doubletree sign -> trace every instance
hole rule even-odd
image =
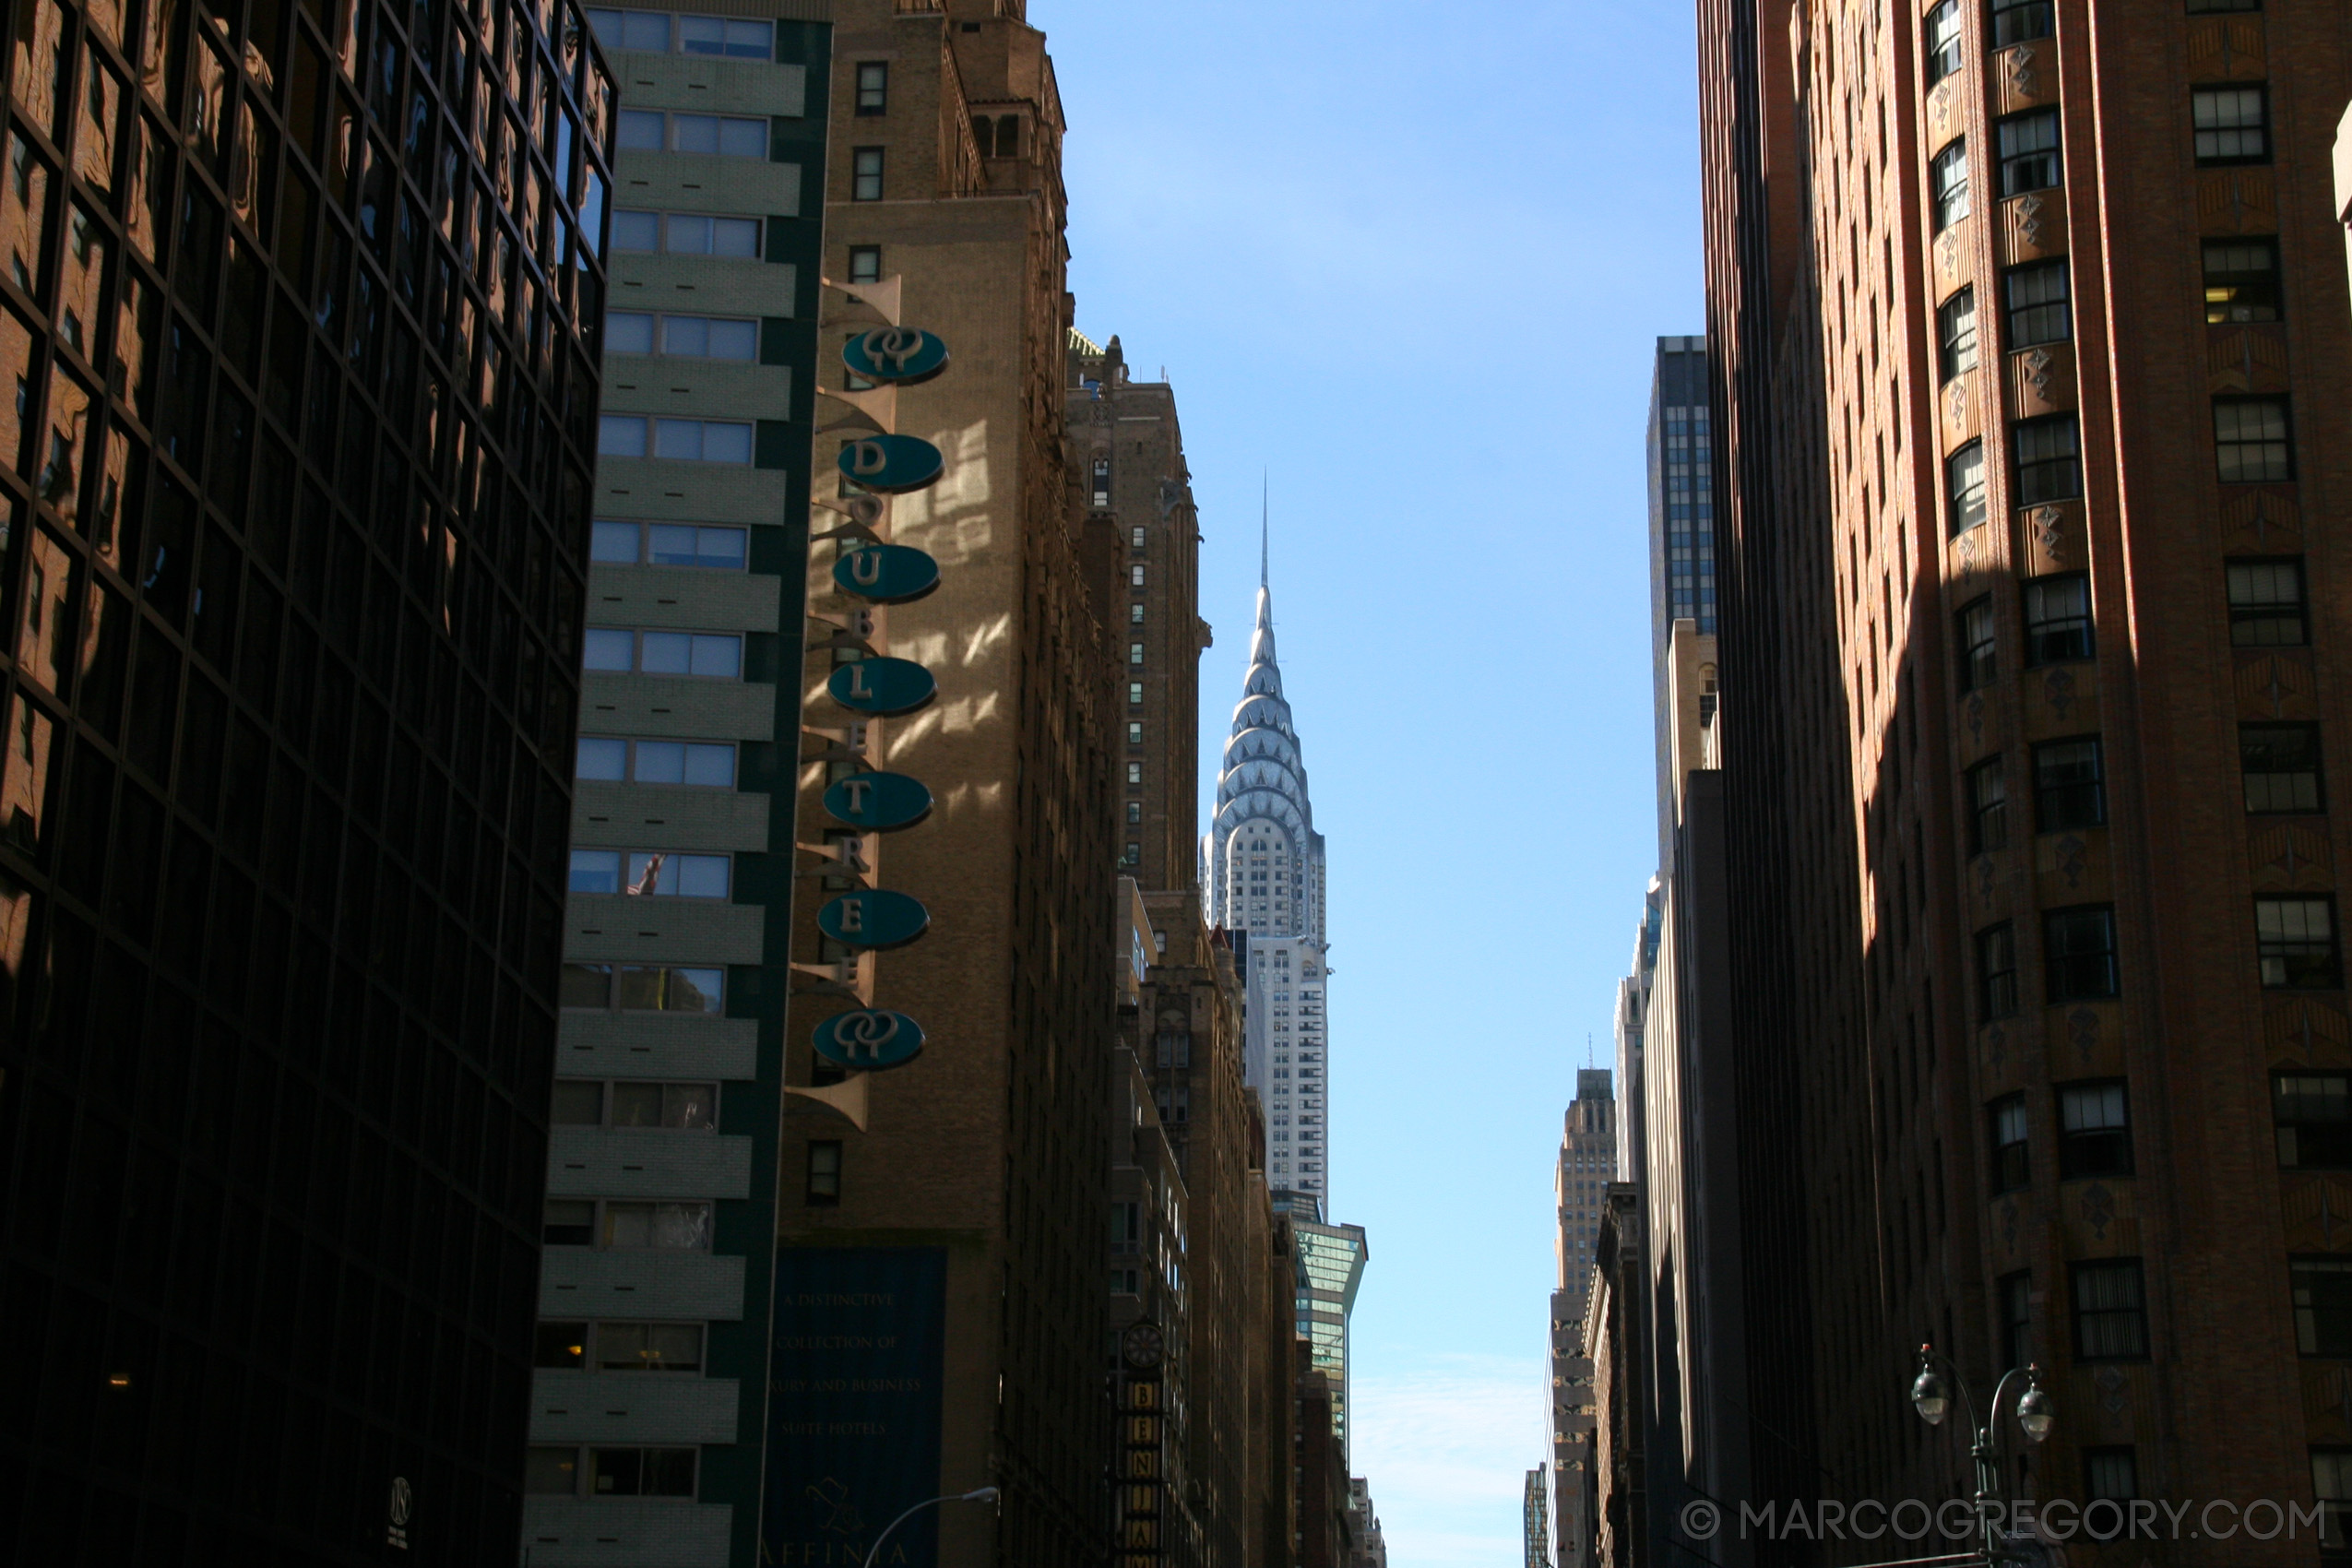
[[[841,475],[866,496],[847,506],[861,541],[836,560],[831,575],[838,591],[872,605],[907,603],[934,591],[941,578],[937,561],[921,550],[885,541],[872,531],[883,507],[872,497],[916,493],[937,483],[944,470],[944,454],[930,441],[891,432],[869,416],[865,435],[844,443],[837,461]],[[924,1045],[924,1031],[913,1016],[867,1006],[835,1015],[817,1026],[812,1043],[820,1057],[851,1070],[883,1071],[913,1062]],[[920,662],[875,654],[852,636],[861,655],[832,671],[826,685],[833,701],[864,718],[889,718],[918,711],[936,696],[937,679]],[[931,918],[920,899],[894,889],[861,888],[832,898],[817,912],[819,929],[828,939],[873,953],[906,946],[925,935]],[[926,819],[934,801],[928,784],[907,774],[866,769],[835,780],[824,790],[823,807],[833,819],[863,833],[889,833],[911,828]],[[944,340],[921,329],[889,325],[849,339],[841,351],[844,364],[857,381],[885,387],[885,420],[896,415],[894,388],[925,382],[944,371],[950,356]],[[871,611],[860,611],[853,624],[872,625]]]

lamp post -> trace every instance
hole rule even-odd
[[[1950,1408],[1950,1386],[1958,1386],[1974,1435],[1971,1450],[1976,1474],[1976,1503],[1983,1553],[1989,1565],[2014,1555],[2002,1550],[1990,1503],[2000,1501],[2005,1526],[2009,1491],[1998,1417],[2002,1400],[2013,1378],[2026,1381],[2013,1414],[2028,1440],[2038,1444],[2046,1438],[2055,1420],[2054,1403],[2039,1385],[2037,1364],[2011,1369],[2001,1377],[1985,1418],[1980,1423],[1966,1381],[1950,1359],[1922,1344],[1910,1397],[1920,1417],[1932,1426],[1940,1425]],[[1939,1364],[1951,1373],[1949,1386],[1937,1370]]]
[[[996,1502],[1001,1496],[1000,1488],[987,1485],[963,1494],[947,1494],[920,1503],[908,1509],[891,1522],[877,1537],[865,1558],[863,1568],[874,1568],[883,1544],[898,1525],[924,1508],[953,1501]]]

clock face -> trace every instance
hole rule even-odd
[[[1160,1365],[1164,1351],[1164,1337],[1161,1330],[1155,1323],[1138,1322],[1129,1326],[1123,1335],[1123,1353],[1128,1366],[1138,1369],[1148,1369]]]

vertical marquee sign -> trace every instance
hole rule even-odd
[[[1127,1325],[1119,1339],[1123,1370],[1121,1408],[1122,1446],[1115,1568],[1158,1568],[1170,1544],[1165,1538],[1169,1523],[1165,1450],[1163,1364],[1165,1350],[1164,1333],[1157,1323],[1146,1318]]]
[[[866,432],[843,445],[837,461],[847,495],[816,504],[845,516],[847,522],[811,537],[846,541],[831,573],[835,588],[858,605],[811,648],[848,649],[856,656],[831,671],[827,693],[851,718],[836,741],[808,759],[847,763],[858,770],[830,781],[821,798],[826,815],[854,833],[830,845],[803,845],[834,861],[821,872],[860,884],[824,903],[816,915],[820,932],[857,955],[837,967],[795,965],[826,977],[808,991],[843,996],[861,1004],[823,1020],[812,1036],[818,1056],[853,1073],[885,1071],[915,1061],[926,1040],[921,1023],[906,1014],[872,1006],[870,956],[919,941],[929,928],[929,913],[918,897],[877,885],[864,849],[866,837],[905,830],[924,821],[933,805],[931,789],[921,779],[872,766],[881,750],[872,722],[915,713],[934,700],[938,683],[928,667],[882,652],[876,608],[918,600],[939,586],[939,564],[927,552],[889,540],[889,497],[927,490],[944,476],[944,456],[932,442],[894,432],[897,388],[931,380],[947,368],[949,349],[936,335],[893,321],[849,339],[842,350],[843,364],[868,391],[826,394],[850,406],[853,415],[826,428]],[[896,279],[887,290],[849,291],[853,298],[896,317]],[[853,1119],[862,1125],[862,1099]]]

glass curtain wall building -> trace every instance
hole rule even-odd
[[[0,409],[0,674],[6,741],[0,752],[0,1318],[31,1352],[0,1394],[0,1534],[29,1562],[377,1561],[511,1564],[520,1513],[594,438],[613,89],[579,13],[562,1],[21,0],[13,9],[0,213],[0,364],[16,396]]]

